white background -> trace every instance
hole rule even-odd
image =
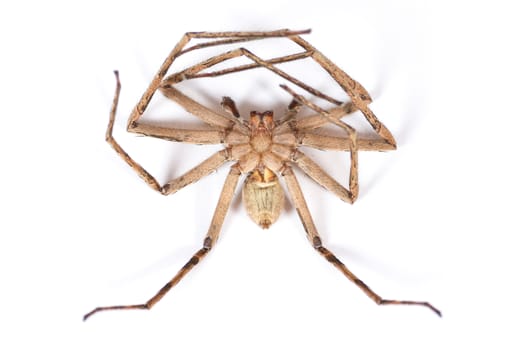
[[[333,349],[368,349],[523,348],[523,218],[523,187],[524,67],[522,12],[514,1],[470,2],[384,1],[256,2],[222,0],[193,2],[93,2],[82,4],[55,1],[2,4],[0,9],[1,55],[0,74],[2,133],[0,139],[1,164],[0,299],[0,349],[58,348],[63,349],[267,349],[272,348]],[[201,244],[228,167],[168,198],[149,190],[103,140],[114,87],[113,69],[120,69],[123,85],[115,135],[125,148],[163,182],[187,169],[212,151],[204,146],[180,146],[124,134],[127,116],[169,51],[186,31],[261,30],[282,28],[314,30],[305,38],[366,87],[374,99],[371,108],[396,136],[400,149],[391,153],[360,153],[360,198],[352,207],[301,177],[310,209],[325,242],[349,267],[383,297],[430,301],[444,312],[442,320],[422,307],[377,306],[309,246],[290,201],[278,223],[265,232],[248,220],[237,194],[215,250],[152,310],[101,313],[84,323],[81,316],[95,306],[144,302],[169,280]],[[315,153],[315,158],[341,181],[346,181],[347,156]],[[245,110],[261,108],[256,81],[238,102]],[[264,86],[277,97],[272,108],[282,108],[288,97],[275,86]],[[219,101],[224,92],[209,88],[210,99]]]

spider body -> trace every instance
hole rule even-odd
[[[248,123],[249,143],[237,145],[240,149],[245,149],[246,153],[241,155],[237,161],[242,172],[249,174],[246,179],[242,191],[243,202],[246,211],[252,220],[262,228],[266,229],[277,220],[282,210],[284,202],[284,192],[277,178],[276,172],[282,170],[286,159],[281,157],[272,150],[282,148],[287,149],[286,145],[275,143],[273,139],[273,135],[275,124],[272,111],[267,111],[263,113],[258,113],[253,110],[250,114],[250,119]]]
[[[292,202],[296,209],[307,236],[314,249],[333,265],[377,304],[417,305],[427,307],[440,316],[440,311],[427,302],[383,299],[358,278],[331,252],[324,246],[316,228],[293,168],[298,168],[315,182],[346,202],[353,203],[358,197],[358,151],[392,151],[397,147],[394,137],[367,106],[372,100],[365,89],[300,36],[310,31],[279,30],[268,32],[224,32],[216,33],[200,32],[186,33],[164,62],[128,119],[127,131],[170,141],[194,144],[223,144],[224,148],[210,156],[185,173],[161,186],[158,181],[122,149],[112,134],[120,90],[120,81],[116,71],[117,85],[105,139],[123,160],[154,190],[164,195],[170,195],[210,174],[227,162],[233,163],[226,178],[210,225],[202,246],[164,287],[144,304],[97,307],[84,316],[84,320],[100,311],[128,309],[150,309],[196,265],[202,260],[215,245],[241,175],[247,176],[242,189],[243,202],[249,215],[261,228],[267,228],[276,221],[283,207],[284,190],[277,178],[282,178]],[[294,98],[280,119],[274,120],[273,112],[251,112],[248,120],[243,120],[233,100],[224,96],[221,103],[225,113],[214,111],[185,95],[174,86],[184,80],[219,76],[256,68],[263,68],[279,76],[310,94],[334,104],[333,108],[325,110],[285,85],[279,85]],[[242,47],[222,53],[167,76],[168,70],[178,56],[194,50],[267,38],[282,38],[290,40],[305,50],[299,53],[265,60]],[[198,130],[159,126],[140,120],[156,91],[183,107],[190,114],[203,121],[207,128]],[[308,85],[278,68],[278,64],[311,57],[337,83],[350,99],[346,102],[339,101]],[[342,185],[334,179],[312,159],[300,150],[301,146],[325,150],[349,152],[350,160],[348,188]],[[377,135],[372,138],[359,135],[356,130],[341,118],[359,109]],[[241,56],[248,58],[252,63],[210,72],[204,72],[219,63]],[[327,136],[316,131],[327,124],[333,124],[345,131],[345,136]],[[310,108],[315,114],[301,118],[296,117],[301,106]],[[186,47],[193,37],[210,41]]]

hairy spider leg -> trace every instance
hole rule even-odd
[[[312,58],[328,72],[332,77],[348,95],[356,106],[363,114],[376,133],[390,144],[395,147],[396,143],[395,139],[386,126],[378,120],[378,119],[368,106],[372,99],[364,87],[346,73],[304,39],[298,36],[291,36],[290,39],[306,50],[313,52]]]
[[[202,105],[175,89],[172,85],[188,79],[217,76],[243,70],[261,67],[268,69],[317,96],[336,104],[342,103],[330,97],[313,88],[273,66],[273,63],[282,63],[311,56],[311,52],[305,52],[276,58],[266,61],[243,48],[230,51],[212,57],[165,78],[164,76],[176,57],[190,51],[202,48],[229,43],[260,39],[273,36],[285,36],[296,35],[304,31],[277,31],[266,33],[262,36],[255,36],[259,33],[237,33],[242,37],[215,41],[196,45],[184,50],[183,49],[192,37],[199,38],[222,37],[233,33],[187,33],[164,62],[145,93],[130,116],[128,123],[128,131],[145,135],[174,141],[207,144],[222,142],[224,137],[224,131],[216,130],[194,130],[178,129],[148,125],[138,121],[149,102],[154,92],[158,89],[168,98],[173,100],[184,108],[191,114],[199,118],[211,126],[228,129],[233,127],[245,132],[240,119],[222,115]],[[244,55],[255,62],[252,64],[214,72],[197,74],[203,70],[225,61]]]
[[[217,152],[213,154],[208,158],[182,175],[170,181],[163,186],[160,186],[159,182],[146,170],[127,153],[117,142],[112,135],[115,118],[119,97],[121,86],[118,72],[115,71],[117,83],[112,107],[110,113],[110,117],[106,134],[106,140],[123,160],[153,189],[158,192],[165,195],[174,193],[184,187],[199,180],[214,171],[226,162],[230,160],[229,152],[225,149]]]
[[[337,118],[335,118],[328,112],[298,94],[285,85],[281,85],[282,88],[293,96],[296,100],[319,113],[330,122],[345,130],[348,134],[348,144],[350,152],[350,163],[349,190],[347,190],[329,175],[318,165],[311,159],[303,153],[299,151],[295,152],[291,159],[294,162],[309,176],[315,181],[335,194],[344,201],[354,203],[357,198],[359,189],[358,182],[358,155],[357,134],[355,129]]]
[[[286,37],[306,33],[310,30],[296,31],[285,30],[280,30],[265,32],[217,32],[213,33],[207,32],[186,32],[180,40],[171,51],[163,63],[147,89],[133,110],[128,120],[128,129],[131,129],[133,125],[143,114],[156,90],[160,87],[165,76],[168,70],[176,58],[186,52],[206,47],[251,40],[257,40],[272,37]],[[184,47],[194,38],[199,39],[214,39],[221,38],[221,40],[217,40],[205,43],[198,44],[183,51]]]
[[[395,300],[387,299],[383,299],[347,268],[335,255],[322,245],[321,239],[318,233],[305,200],[301,189],[293,170],[287,165],[281,174],[285,180],[286,184],[294,205],[300,218],[309,239],[313,247],[327,260],[331,263],[378,305],[386,305],[390,304],[401,305],[416,305],[425,307],[431,310],[441,317],[441,312],[430,303],[423,301]]]
[[[96,313],[103,311],[116,310],[150,309],[158,302],[190,271],[207,255],[214,245],[218,238],[223,223],[234,194],[241,172],[236,163],[231,168],[229,173],[226,178],[209,228],[206,236],[204,240],[203,247],[199,249],[168,283],[164,286],[151,298],[143,304],[106,306],[95,308],[83,317],[84,321]]]

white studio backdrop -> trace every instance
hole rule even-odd
[[[2,277],[1,348],[136,349],[173,348],[193,349],[346,348],[436,349],[484,346],[512,349],[523,348],[519,316],[524,312],[521,245],[524,185],[522,152],[524,59],[519,6],[511,1],[491,2],[371,1],[328,1],[312,4],[296,1],[255,3],[227,0],[219,2],[99,2],[83,3],[30,1],[1,5],[2,59],[0,67],[3,125],[0,143],[2,156],[0,262]],[[265,232],[250,221],[240,202],[240,185],[214,251],[150,311],[103,312],[84,323],[81,317],[95,306],[143,303],[164,285],[200,246],[215,207],[228,166],[167,198],[149,189],[103,140],[115,84],[112,70],[119,69],[123,84],[114,135],[126,150],[163,182],[184,172],[218,148],[176,144],[125,134],[126,119],[169,51],[186,31],[268,30],[283,28],[313,30],[305,38],[360,83],[372,94],[371,108],[397,138],[399,149],[388,153],[360,153],[360,199],[351,207],[303,176],[299,177],[313,218],[326,244],[347,266],[384,298],[428,300],[444,312],[441,319],[422,307],[377,306],[310,247],[290,200],[278,222]],[[244,115],[252,109],[282,111],[290,99],[278,86],[280,78],[267,79],[256,73],[220,83],[213,80],[187,87],[201,92],[209,105],[218,109],[222,95],[234,96]],[[313,151],[311,155],[343,184],[347,181],[348,155]],[[295,73],[306,80],[318,78],[309,68]],[[280,42],[265,48],[263,43],[252,50],[281,50]]]

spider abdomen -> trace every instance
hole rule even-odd
[[[260,226],[265,229],[275,222],[279,216],[284,204],[284,192],[277,178],[276,174],[266,167],[261,170],[255,170],[247,177],[242,190],[243,203],[251,219]]]

